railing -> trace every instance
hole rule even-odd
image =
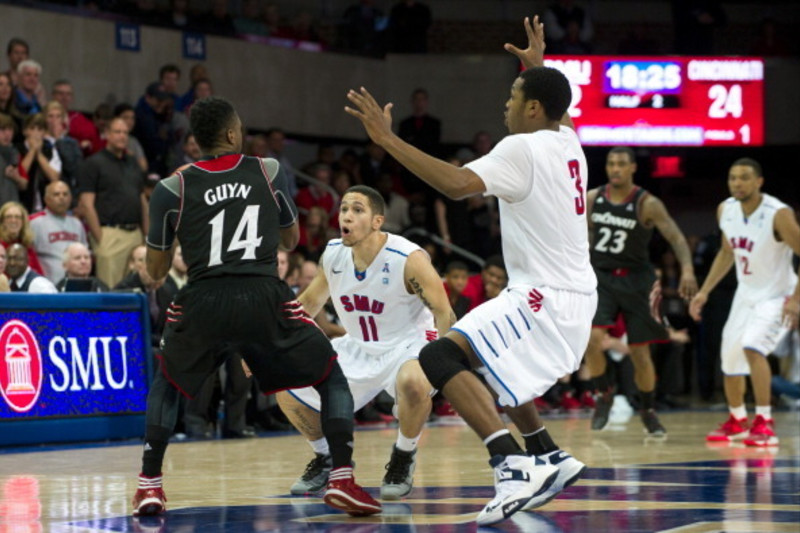
[[[444,248],[448,248],[453,252],[473,262],[483,268],[485,261],[484,259],[469,251],[459,246],[445,240],[438,235],[427,231],[421,228],[411,228],[402,232],[404,237],[407,237],[411,235],[416,235],[425,237],[429,239],[434,243]]]

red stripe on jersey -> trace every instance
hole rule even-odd
[[[228,154],[210,160],[195,162],[194,166],[202,170],[209,172],[225,172],[235,169],[240,163],[244,156],[241,154]]]

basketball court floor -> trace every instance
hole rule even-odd
[[[318,497],[291,497],[287,490],[313,454],[298,433],[252,439],[181,442],[169,446],[164,470],[168,512],[160,518],[131,519],[130,503],[140,463],[141,445],[133,442],[40,448],[0,449],[0,533],[181,532],[223,532],[326,531],[366,533],[379,532],[469,532],[478,530],[473,519],[494,493],[487,453],[476,436],[456,418],[427,427],[422,439],[413,492],[400,502],[385,502],[382,515],[355,519],[326,507]],[[637,416],[599,432],[590,432],[587,412],[575,417],[547,420],[548,429],[561,446],[589,465],[582,480],[536,512],[520,512],[507,521],[481,531],[556,532],[562,531],[665,532],[800,532],[800,412],[776,412],[776,424],[781,443],[776,449],[753,449],[734,445],[708,446],[703,435],[723,420],[719,412],[682,411],[662,414],[662,421],[669,431],[667,439],[646,437]],[[357,431],[355,459],[357,480],[376,496],[397,430],[392,426]]]

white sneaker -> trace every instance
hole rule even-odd
[[[476,520],[478,525],[483,526],[491,525],[506,519],[519,510],[532,498],[546,491],[553,483],[558,475],[558,468],[539,459],[520,455],[510,455],[504,458],[498,455],[490,459],[490,465],[494,467],[496,496],[485,507],[478,516]]]
[[[555,480],[550,487],[539,495],[532,498],[522,509],[524,511],[532,510],[542,506],[553,499],[566,488],[575,483],[586,469],[586,465],[576,459],[568,453],[560,449],[546,454],[535,457],[549,465],[555,465],[558,469],[558,474]]]

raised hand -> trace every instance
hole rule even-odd
[[[391,111],[393,104],[388,102],[382,109],[372,95],[362,86],[359,91],[351,90],[348,92],[347,97],[354,107],[345,106],[345,111],[360,120],[370,138],[378,145],[383,145],[392,134],[391,127],[392,122]]]
[[[543,66],[543,59],[545,47],[543,23],[539,23],[539,15],[534,15],[532,24],[528,16],[524,20],[524,25],[528,39],[528,47],[525,49],[521,49],[509,43],[504,44],[505,50],[517,56],[526,68],[538,66]]]

